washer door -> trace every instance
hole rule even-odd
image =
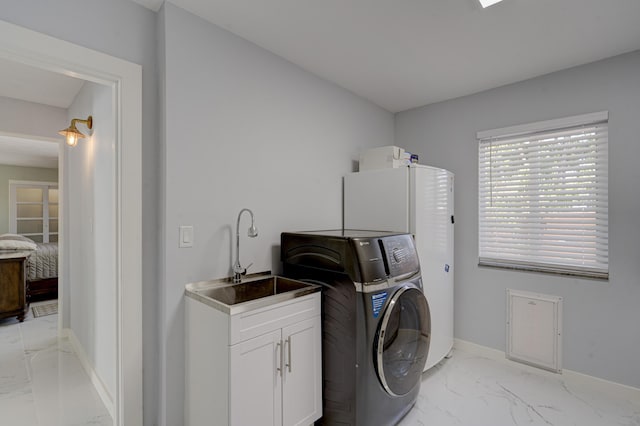
[[[410,286],[406,286],[399,289],[393,296],[388,304],[383,316],[374,342],[375,360],[379,380],[388,393],[395,396],[401,396],[407,394],[420,381],[422,372],[426,361],[430,339],[430,312],[425,296],[421,290]]]

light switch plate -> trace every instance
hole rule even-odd
[[[193,247],[194,234],[193,231],[193,226],[179,226],[179,248],[188,248]]]

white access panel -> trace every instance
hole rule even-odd
[[[412,166],[410,170],[410,230],[414,234],[421,267],[424,293],[428,301],[431,315],[431,338],[425,371],[439,362],[451,351],[454,340],[453,318],[454,314],[454,256],[453,249],[454,227],[453,223],[454,189],[454,175],[446,170],[423,166]]]
[[[410,232],[409,225],[409,189],[408,185],[409,177],[409,170],[406,166],[402,168],[373,170],[347,174],[344,180],[344,229],[353,229],[404,232]]]
[[[519,291],[507,289],[507,348],[506,352],[507,358],[556,372],[561,372],[562,297]]]

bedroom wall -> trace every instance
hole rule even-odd
[[[163,208],[162,305],[161,325],[163,350],[161,354],[162,426],[183,424],[184,372],[184,285],[190,282],[229,276],[232,262],[231,250],[237,215],[244,206],[253,210],[260,233],[254,240],[246,236],[249,216],[242,217],[241,262],[245,266],[252,262],[251,272],[279,269],[279,238],[282,231],[342,227],[342,175],[352,171],[362,148],[391,144],[393,140],[393,115],[386,111],[258,47],[167,2],[161,14],[161,84],[164,100]],[[178,249],[178,225],[194,225],[194,248]]]
[[[128,0],[2,0],[0,19],[142,65],[142,216],[142,269],[143,305],[142,309],[144,380],[144,424],[148,426],[157,424],[158,400],[158,378],[159,331],[157,315],[160,295],[158,283],[159,253],[159,224],[158,220],[159,184],[159,158],[160,150],[158,138],[159,125],[158,118],[159,109],[158,104],[156,20],[157,14]],[[70,26],[64,22],[74,22]]]
[[[455,251],[455,337],[505,351],[506,306],[505,289],[510,288],[556,295],[564,297],[563,368],[640,388],[640,334],[637,329],[640,322],[640,227],[638,223],[640,208],[640,119],[640,51],[635,52],[473,95],[399,113],[396,117],[396,144],[420,155],[421,162],[449,169],[456,174],[455,208],[456,212]],[[478,131],[604,110],[609,111],[609,235],[610,280],[599,281],[478,267],[478,150],[475,136]]]
[[[0,164],[0,234],[9,232],[9,219],[10,215],[9,194],[9,181],[14,180],[52,182],[58,182],[58,169],[13,166]]]
[[[69,109],[69,118],[93,116],[93,129],[90,137],[80,140],[76,147],[65,146],[65,158],[63,171],[65,207],[64,220],[65,265],[67,274],[64,278],[65,300],[70,307],[69,326],[81,344],[96,373],[114,398],[116,387],[116,360],[115,245],[115,193],[114,156],[115,126],[111,87],[86,82]]]

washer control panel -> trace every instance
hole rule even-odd
[[[413,238],[410,234],[387,237],[380,239],[382,248],[387,260],[388,270],[389,275],[395,277],[414,273],[419,270],[419,262]]]
[[[399,234],[390,236],[383,236],[375,238],[361,238],[353,240],[364,285],[378,283],[386,280],[390,277],[398,277],[410,275],[418,272],[420,268],[413,238],[410,234]]]
[[[358,263],[363,282],[365,284],[381,282],[387,279],[388,273],[385,266],[386,262],[380,245],[377,238],[359,238],[353,240]]]
[[[393,259],[396,263],[402,263],[403,261],[406,257],[406,253],[405,249],[401,248],[394,248],[392,253]]]

